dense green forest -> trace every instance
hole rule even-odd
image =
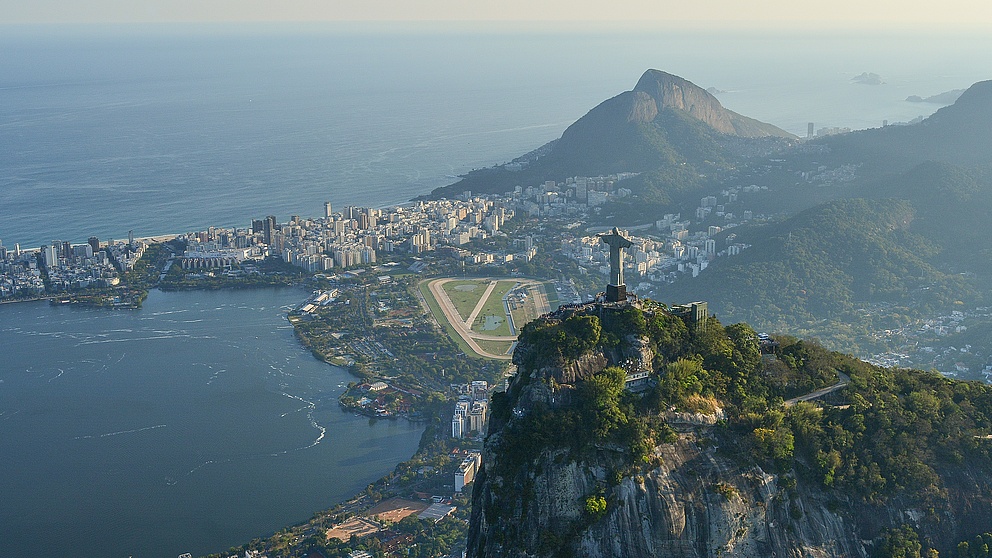
[[[871,349],[857,345],[870,331],[898,327],[918,317],[950,311],[965,303],[976,304],[985,300],[976,282],[935,263],[949,248],[925,230],[918,233],[915,224],[920,211],[906,200],[857,198],[827,202],[779,223],[739,231],[739,238],[754,245],[744,257],[718,260],[695,280],[678,282],[671,287],[672,296],[685,299],[706,298],[712,306],[735,319],[750,321],[762,329],[817,336],[837,347]]]
[[[665,423],[668,411],[713,413],[722,408],[724,418],[714,429],[723,453],[745,466],[753,462],[778,473],[783,484],[799,482],[832,495],[835,500],[882,507],[895,498],[930,511],[934,519],[951,508],[948,486],[957,468],[970,467],[992,473],[992,387],[978,383],[955,381],[931,372],[879,368],[811,342],[780,336],[762,352],[757,335],[746,323],[724,326],[712,317],[703,326],[687,324],[650,302],[641,310],[630,306],[622,310],[577,312],[563,319],[547,318],[530,323],[521,335],[521,373],[508,392],[493,398],[493,422],[498,433],[500,477],[511,478],[543,451],[562,450],[574,461],[611,447],[622,456],[615,479],[653,465],[652,447],[674,441],[674,431]],[[561,369],[589,354],[610,352],[638,337],[645,338],[656,353],[652,387],[637,394],[624,389],[626,371],[613,365],[565,387],[531,373],[538,370]],[[560,404],[535,403],[523,416],[510,417],[525,386],[536,381],[548,381]],[[839,383],[843,385],[824,402],[785,404],[786,399]],[[904,537],[895,530],[875,533],[892,552],[884,556],[902,556]],[[599,501],[589,501],[593,513]]]

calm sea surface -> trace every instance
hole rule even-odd
[[[402,202],[453,181],[456,174],[510,160],[555,138],[571,123],[600,102],[632,87],[647,68],[658,68],[722,91],[717,97],[729,108],[804,135],[807,124],[866,128],[931,113],[938,106],[905,102],[907,95],[927,96],[992,78],[985,54],[992,51],[992,35],[855,34],[700,32],[673,30],[616,31],[563,27],[509,31],[504,28],[463,29],[455,24],[444,30],[415,27],[373,32],[331,27],[281,28],[260,27],[57,28],[0,28],[0,239],[7,246],[37,247],[54,239],[84,242],[90,236],[122,239],[132,228],[138,236],[225,226],[248,226],[253,216],[321,215],[323,204],[378,206]],[[867,71],[882,75],[884,86],[857,85],[850,78]]]
[[[177,293],[152,292],[141,310],[114,312],[29,303],[0,305],[0,488],[0,556],[50,556],[71,548],[79,556],[174,557],[183,552],[216,552],[303,520],[361,490],[415,452],[422,430],[404,421],[371,421],[342,411],[336,403],[345,383],[355,380],[345,370],[322,363],[300,348],[285,317],[286,306],[299,302],[306,294],[297,289]]]
[[[647,30],[458,28],[445,29],[420,27],[356,31],[338,27],[0,28],[0,238],[6,246],[36,247],[56,239],[83,242],[92,234],[104,239],[203,229],[209,226],[247,226],[254,216],[320,215],[323,203],[379,206],[407,201],[471,169],[501,163],[550,141],[597,103],[633,87],[643,70],[656,67],[720,91],[717,98],[733,110],[805,135],[806,125],[864,128],[930,114],[938,106],[905,102],[907,95],[932,95],[992,77],[987,61],[992,35],[748,33]],[[356,491],[413,453],[421,431],[402,422],[375,423],[340,412],[335,401],[349,375],[314,359],[295,342],[282,310],[305,297],[296,290],[166,294],[154,292],[140,311],[116,312],[23,304],[0,305],[0,556],[50,555],[69,547],[86,556],[160,556],[217,551],[300,520]],[[850,79],[863,72],[879,73],[885,85],[856,85]]]

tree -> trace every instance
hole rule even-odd
[[[761,362],[761,356],[757,333],[747,323],[737,323],[726,328],[726,333],[734,347],[732,355],[732,363],[737,372],[744,376],[751,376],[758,370]]]
[[[623,392],[627,373],[619,367],[609,367],[579,384],[579,394],[582,405],[582,413],[594,436],[598,440],[604,440],[608,438],[609,434],[623,424],[627,424],[627,417],[620,407],[620,397]]]
[[[704,380],[708,379],[708,373],[702,368],[702,360],[698,357],[690,359],[680,358],[666,366],[656,389],[661,403],[667,405],[682,406],[690,395],[699,394],[704,390]]]
[[[890,529],[883,531],[881,538],[881,543],[876,554],[877,558],[922,558],[921,554],[922,546],[915,530],[910,525],[904,525],[900,528],[894,529]]]
[[[607,506],[607,502],[603,496],[599,495],[594,495],[586,498],[584,507],[585,513],[593,519],[593,521],[597,520],[606,514]]]
[[[758,452],[758,456],[773,459],[780,463],[791,460],[794,450],[794,437],[792,431],[786,427],[782,426],[775,428],[756,428],[752,434]]]

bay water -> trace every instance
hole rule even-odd
[[[300,521],[349,497],[414,454],[423,428],[401,420],[372,420],[342,411],[336,400],[353,378],[346,370],[322,363],[300,347],[284,314],[308,294],[295,288],[258,290],[169,293],[153,291],[140,311],[113,311],[57,306],[42,302],[0,305],[0,503],[0,556],[39,556],[71,551],[74,556],[174,557],[184,552],[217,552]]]

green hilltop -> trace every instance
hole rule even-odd
[[[742,323],[725,327],[713,317],[702,323],[688,323],[649,300],[641,307],[592,304],[563,310],[527,325],[517,351],[520,370],[508,392],[495,396],[484,470],[474,491],[469,556],[568,556],[596,551],[605,556],[637,556],[645,543],[684,549],[672,555],[697,556],[686,549],[708,547],[723,535],[696,529],[701,514],[720,514],[724,500],[755,500],[770,525],[756,525],[757,518],[740,519],[738,533],[771,528],[781,531],[779,540],[759,540],[751,555],[814,546],[818,505],[840,521],[843,540],[817,542],[862,553],[874,545],[876,556],[921,555],[898,553],[906,544],[950,554],[958,543],[988,530],[987,519],[992,512],[992,446],[986,438],[992,430],[992,386],[951,380],[929,371],[884,369],[791,337],[779,337],[763,349],[752,327]],[[649,386],[636,392],[624,388],[631,354],[651,354]],[[700,451],[712,456],[716,473],[693,461],[703,483],[685,481],[674,462]],[[683,499],[708,503],[686,518],[688,524],[668,530],[663,519]],[[786,400],[832,385],[827,404]],[[639,491],[646,478],[668,488],[659,493]],[[600,540],[613,532],[627,541],[619,546]],[[769,472],[773,478],[772,497],[763,481],[752,484]],[[714,501],[699,494],[709,490],[724,496]],[[642,507],[640,519],[629,514],[633,504]],[[904,510],[924,510],[908,521]],[[623,533],[627,521],[642,526]]]
[[[945,271],[936,263],[954,247],[953,240],[928,233],[926,224],[918,226],[919,210],[908,200],[854,198],[831,201],[801,212],[782,222],[741,230],[737,237],[752,245],[744,257],[719,259],[697,278],[678,282],[669,288],[671,296],[693,298],[704,297],[726,314],[760,324],[762,329],[826,336],[836,344],[850,343],[874,329],[896,327],[911,316],[952,308],[957,301],[978,302],[981,294],[958,274]],[[878,315],[862,312],[869,305],[886,309]]]
[[[992,286],[992,248],[988,245],[989,231],[988,217],[992,212],[992,164],[986,147],[992,143],[992,81],[975,84],[955,103],[916,125],[884,127],[815,141],[822,149],[816,160],[831,166],[846,165],[859,168],[857,180],[828,188],[779,183],[775,202],[787,212],[807,207],[788,218],[740,228],[735,232],[742,241],[752,245],[745,257],[717,260],[697,280],[676,282],[669,291],[676,297],[707,297],[722,314],[754,323],[762,328],[818,336],[836,347],[871,350],[865,340],[875,330],[898,327],[920,317],[950,312],[966,305],[989,304],[987,294]],[[802,168],[811,156],[783,153],[785,168]],[[820,198],[811,208],[808,200]]]

